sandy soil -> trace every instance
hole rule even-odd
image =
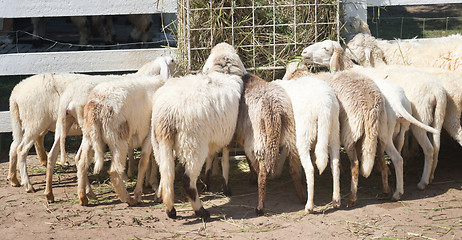
[[[233,160],[230,180],[233,196],[229,198],[214,192],[200,193],[205,206],[211,212],[211,219],[206,222],[196,218],[180,187],[182,182],[176,182],[176,207],[179,217],[175,220],[167,218],[163,205],[154,201],[153,192],[146,188],[143,203],[136,207],[129,207],[119,201],[105,175],[91,176],[92,185],[98,195],[98,201],[92,201],[89,207],[80,206],[77,199],[75,166],[57,170],[54,187],[56,203],[47,204],[43,195],[45,174],[45,168],[39,165],[37,157],[33,154],[28,157],[29,172],[37,193],[25,193],[24,189],[11,187],[6,179],[8,168],[7,158],[3,157],[0,162],[0,206],[1,210],[0,221],[1,239],[146,239],[318,239],[462,239],[462,182],[460,152],[445,154],[443,149],[434,182],[424,191],[419,191],[416,187],[422,168],[422,157],[418,157],[415,163],[407,163],[405,175],[405,194],[402,201],[392,202],[380,193],[380,174],[375,171],[369,179],[360,178],[357,207],[351,208],[345,207],[349,186],[349,165],[343,156],[342,165],[342,207],[337,210],[332,208],[330,204],[332,184],[330,170],[316,177],[315,194],[316,213],[312,214],[304,214],[304,204],[299,202],[287,171],[278,179],[269,181],[265,216],[256,217],[254,210],[257,202],[257,186],[249,183],[248,173],[244,163]],[[218,190],[220,179],[216,178],[211,190]],[[131,191],[135,182],[127,181],[127,185]],[[394,180],[394,174],[389,179]]]

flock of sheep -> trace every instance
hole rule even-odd
[[[230,143],[235,141],[244,149],[251,171],[258,179],[258,194],[257,215],[263,215],[267,179],[281,174],[285,159],[289,158],[289,169],[299,198],[306,203],[305,212],[312,212],[314,207],[314,163],[321,174],[330,163],[333,180],[333,208],[341,206],[339,154],[341,143],[351,162],[351,190],[347,206],[355,205],[359,172],[365,177],[369,176],[376,160],[381,173],[384,193],[391,193],[388,184],[388,168],[385,162],[384,152],[390,156],[395,169],[396,187],[391,199],[398,200],[404,193],[402,148],[406,131],[410,129],[425,154],[424,170],[418,188],[423,189],[433,180],[440,146],[440,131],[444,127],[452,137],[462,145],[462,128],[460,122],[462,107],[462,52],[460,35],[431,40],[385,41],[371,37],[358,19],[350,19],[349,31],[354,34],[346,47],[329,39],[312,45],[302,51],[304,61],[288,63],[283,79],[269,82],[247,72],[235,49],[227,43],[217,44],[212,50],[200,73],[172,78],[174,62],[171,57],[161,57],[141,68],[137,73],[124,75],[94,76],[79,74],[40,74],[25,79],[13,89],[10,99],[10,109],[13,126],[13,142],[10,149],[10,166],[8,178],[12,186],[24,186],[27,192],[35,191],[29,180],[26,165],[27,153],[34,143],[42,165],[47,166],[45,196],[50,203],[54,201],[52,190],[52,174],[60,149],[61,161],[65,162],[65,136],[83,134],[82,143],[76,155],[79,200],[82,206],[95,197],[88,179],[88,170],[94,156],[94,172],[98,173],[102,168],[106,143],[112,156],[109,172],[112,184],[121,201],[133,205],[140,203],[144,181],[163,199],[168,217],[175,218],[174,200],[175,158],[184,166],[183,186],[197,216],[206,219],[211,215],[202,205],[195,185],[205,162],[207,180],[214,154],[222,150],[223,192],[231,195],[228,183]],[[128,176],[134,176],[133,148],[142,148],[134,197],[130,196],[124,185],[124,178],[127,154],[129,158]],[[43,146],[43,137],[49,131],[55,131],[55,140],[48,157]],[[330,72],[310,73],[306,64],[317,64],[329,67]],[[301,168],[306,178],[306,191],[303,184]],[[21,176],[21,184],[17,178],[18,162]],[[310,151],[316,159],[311,160]]]

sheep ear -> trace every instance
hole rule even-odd
[[[372,52],[370,48],[365,48],[364,50],[366,61],[370,66],[374,67],[372,56]]]
[[[341,65],[342,56],[344,51],[343,50],[343,49],[339,43],[334,43],[334,50],[329,63],[330,70],[331,72],[335,72],[344,70]]]
[[[162,63],[160,65],[160,75],[162,78],[166,80],[170,78],[171,75],[169,66],[168,65],[166,61],[162,61]]]

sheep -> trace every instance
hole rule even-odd
[[[342,47],[337,42],[327,40],[317,43],[305,49],[302,54],[305,57],[311,62],[315,62],[324,65],[330,66],[332,70],[340,70],[349,69],[372,78],[381,85],[385,95],[388,99],[390,108],[401,117],[412,123],[411,130],[424,150],[425,154],[425,163],[424,172],[418,186],[419,189],[423,189],[429,183],[432,166],[438,157],[440,132],[446,108],[446,93],[437,79],[427,73],[421,72],[414,68],[401,66],[386,66],[378,68],[370,68],[354,67],[352,62],[345,54]],[[394,95],[398,93],[396,87],[376,79],[386,79],[402,87],[411,104],[413,114],[415,119],[409,117],[401,106],[406,104],[402,103],[404,96]],[[386,148],[391,147],[388,136],[384,143]],[[433,143],[428,138],[425,131],[431,132]],[[402,137],[400,137],[400,143],[397,144],[400,149],[402,145]],[[397,159],[396,162],[401,166],[401,159]],[[402,167],[394,165],[400,172]],[[399,196],[395,192],[394,199]],[[428,128],[429,124],[434,128]],[[412,81],[419,78],[419,81]],[[388,90],[383,88],[388,86]]]
[[[128,20],[130,21],[134,28],[131,32],[129,37],[129,41],[140,41],[144,42],[148,41],[149,33],[150,30],[152,25],[152,15],[148,14],[143,14],[139,15],[127,15]]]
[[[433,75],[438,78],[447,94],[447,104],[446,113],[444,117],[443,127],[449,134],[453,138],[462,146],[462,128],[460,122],[460,118],[462,110],[462,97],[461,93],[462,89],[462,76],[456,72],[444,69],[431,67],[429,63],[427,67],[420,67],[419,70]],[[348,45],[349,48],[352,53],[350,58],[353,58],[361,64],[367,64],[367,62],[376,62],[376,64],[386,64],[385,52],[381,50],[377,43],[380,41],[371,36],[361,34],[356,36]],[[436,166],[436,162],[434,162],[430,179],[430,183],[433,178]],[[437,41],[435,40],[427,40],[430,41]]]
[[[379,60],[379,51],[383,53],[383,58],[386,63],[390,64],[411,65],[419,67],[434,67],[454,71],[462,75],[462,47],[459,45],[462,40],[462,35],[458,34],[445,37],[428,39],[419,39],[401,40],[401,39],[390,41],[378,39],[371,36],[366,23],[359,19],[347,19],[352,22],[347,25],[360,26],[351,31],[358,34],[352,40],[348,42],[348,46],[354,54],[358,54],[359,62],[366,62],[367,53],[365,57],[362,51],[368,51],[372,53],[375,60]]]
[[[46,154],[43,145],[43,137],[49,131],[55,131],[55,122],[57,118],[57,111],[60,96],[69,84],[80,79],[85,75],[75,74],[38,74],[25,79],[16,85],[12,91],[9,101],[13,132],[13,141],[10,147],[9,156],[9,170],[8,179],[13,187],[25,186],[26,192],[36,192],[31,184],[27,173],[26,162],[26,155],[34,143],[42,165],[47,166]],[[80,130],[77,126],[73,126],[69,135],[81,134]],[[20,165],[21,185],[19,182],[16,175],[17,164],[18,160]]]
[[[357,16],[349,16],[344,23],[344,25],[342,29],[341,30],[346,42],[349,42],[356,34],[361,33],[366,33],[370,35],[371,33],[369,29],[369,26]]]
[[[137,75],[141,76],[158,75],[165,79],[169,78],[171,71],[174,66],[173,58],[169,56],[164,57],[160,57],[144,65],[140,69],[137,73],[128,75],[87,76],[79,81],[75,81],[69,84],[66,89],[61,95],[59,104],[58,115],[56,125],[55,141],[50,151],[47,167],[47,171],[45,195],[48,202],[54,202],[54,197],[52,191],[52,176],[58,153],[61,149],[61,159],[66,160],[65,151],[65,140],[69,127],[75,124],[82,126],[84,121],[83,114],[85,105],[92,89],[99,84],[103,82],[118,80]],[[134,164],[133,151],[129,151],[129,161],[128,176],[131,177],[135,168]],[[153,180],[148,181],[153,184]],[[75,89],[79,89],[79,91],[75,91]],[[150,186],[155,186],[154,184]]]
[[[33,143],[35,144],[36,150],[43,167],[47,165],[47,156],[43,143],[43,138],[48,131],[55,131],[61,96],[68,95],[64,93],[66,89],[69,85],[74,84],[68,91],[68,93],[80,95],[74,90],[83,86],[82,81],[90,77],[88,75],[78,74],[38,74],[25,79],[15,86],[10,97],[10,111],[13,128],[13,141],[10,147],[9,157],[10,159],[10,165],[8,178],[11,185],[17,187],[21,185],[25,186],[26,192],[36,192],[29,180],[26,167],[26,156]],[[147,67],[142,67],[143,71],[138,74],[155,74],[157,70],[150,72],[149,69],[158,68],[148,62]],[[76,124],[72,124],[68,135],[81,135],[80,127]],[[22,185],[17,179],[16,174],[17,163],[19,159]],[[63,150],[62,161],[65,161],[64,148]],[[63,115],[67,109],[65,106],[63,111]],[[96,75],[91,78],[98,78]],[[110,79],[107,76],[103,79]],[[76,83],[79,87],[74,87]],[[53,150],[53,154],[58,154]]]
[[[104,42],[109,44],[113,43],[113,32],[114,30],[112,18],[111,16],[73,16],[69,18],[75,24],[79,31],[80,38],[78,43],[82,45],[87,45],[90,35],[97,36],[99,35],[100,28],[102,29]],[[88,28],[91,24],[91,29]]]
[[[241,61],[232,46],[225,43],[220,43],[213,48],[206,64],[207,68],[204,74],[190,75],[171,79],[161,88],[155,94],[151,120],[152,142],[155,158],[159,166],[161,178],[159,187],[168,218],[176,218],[176,211],[173,204],[174,199],[173,184],[175,173],[174,160],[176,156],[185,167],[185,173],[183,177],[183,186],[195,212],[196,216],[206,219],[211,215],[201,204],[196,187],[196,182],[206,158],[230,143],[236,128],[240,100],[243,87],[242,77],[246,72]]]
[[[315,147],[316,162],[320,175],[328,164],[328,157],[330,153],[333,182],[333,194],[332,201],[334,208],[339,208],[341,203],[340,188],[339,149],[340,149],[339,110],[339,105],[334,91],[330,88],[326,82],[313,76],[309,76],[306,65],[296,62],[292,62],[287,65],[285,74],[282,80],[276,80],[275,83],[281,86],[286,91],[290,98],[293,107],[296,131],[296,143],[302,164],[305,170],[305,174],[307,182],[308,200],[305,206],[305,212],[313,212],[314,180],[314,175],[310,152],[311,148]]]
[[[109,171],[112,184],[121,201],[131,206],[137,204],[140,199],[135,199],[130,196],[125,188],[122,178],[125,168],[127,150],[142,146],[140,166],[136,191],[142,191],[142,181],[145,171],[152,148],[150,144],[150,119],[154,93],[165,83],[166,79],[160,76],[133,76],[124,76],[121,80],[105,82],[99,84],[92,90],[84,107],[82,131],[83,135],[77,171],[78,181],[78,192],[80,204],[84,206],[88,204],[88,198],[86,190],[88,183],[88,169],[90,162],[90,154],[94,149],[95,155],[95,162],[94,173],[98,173],[102,168],[104,160],[104,142],[108,145],[113,157]]]
[[[260,216],[264,214],[264,202],[266,191],[266,182],[267,176],[273,174],[278,165],[278,154],[280,145],[287,149],[289,153],[290,170],[298,196],[303,201],[307,200],[301,184],[300,167],[300,160],[297,152],[296,145],[295,124],[291,101],[289,97],[282,87],[273,83],[269,83],[254,75],[248,74],[243,76],[244,87],[239,108],[239,112],[235,135],[235,139],[238,144],[243,147],[251,169],[258,175],[258,204],[256,208],[256,214]],[[312,174],[312,165],[310,170]]]

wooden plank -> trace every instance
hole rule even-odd
[[[12,128],[11,124],[10,113],[9,111],[0,111],[0,133],[12,132]]]
[[[7,18],[47,17],[70,16],[108,15],[144,14],[150,14],[163,12],[166,13],[176,13],[177,2],[174,0],[138,0],[134,1],[118,0],[103,1],[99,0],[36,0],[32,1],[28,0],[0,0],[0,17]]]
[[[113,50],[87,51],[77,51],[55,52],[7,54],[0,54],[0,75],[26,75],[42,73],[71,72],[99,72],[122,71],[133,71],[138,69],[144,64],[158,57],[167,55],[176,56],[176,48],[154,48],[150,49]]]

